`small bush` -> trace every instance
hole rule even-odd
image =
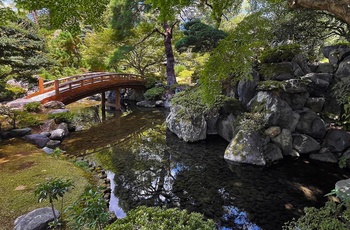
[[[145,92],[144,96],[146,99],[147,100],[156,100],[160,99],[163,95],[165,91],[166,90],[162,87],[155,87],[150,89]]]
[[[39,112],[40,110],[41,103],[39,102],[31,102],[29,103],[25,105],[24,104],[24,109],[28,112]]]
[[[301,50],[300,45],[296,44],[286,44],[288,45],[283,45],[275,47],[276,48],[268,49],[264,50],[260,56],[260,59],[261,63],[276,63],[284,61],[291,61],[294,57],[296,55],[301,53]]]
[[[129,211],[126,217],[118,220],[106,228],[108,230],[132,230],[136,229],[143,230],[152,230],[165,229],[169,230],[182,229],[192,229],[211,230],[216,229],[215,224],[212,220],[205,220],[201,214],[197,213],[189,213],[185,210],[181,210],[174,208],[167,209],[158,207],[149,207],[141,206],[133,210]]]
[[[74,117],[74,114],[70,112],[64,112],[60,113],[50,114],[48,116],[49,119],[54,119],[56,124],[63,123],[61,122],[71,123]]]

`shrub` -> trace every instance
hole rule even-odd
[[[146,99],[147,100],[157,100],[161,98],[165,91],[166,90],[162,87],[155,87],[150,89],[145,92],[144,96]]]
[[[93,188],[87,188],[84,193],[72,206],[68,208],[68,211],[72,211],[70,215],[73,219],[74,224],[73,229],[85,229],[84,226],[88,229],[103,229],[106,225],[109,220],[109,214],[106,210],[107,206],[107,201],[103,198],[103,194]]]
[[[287,44],[285,45],[281,45],[271,49],[268,49],[264,50],[260,56],[260,59],[261,63],[276,63],[284,61],[291,61],[294,57],[296,55],[301,53],[301,49],[299,45],[297,44]]]
[[[239,130],[243,130],[249,132],[254,131],[258,131],[262,129],[267,125],[267,121],[264,117],[264,112],[255,112],[253,113],[243,113],[242,115],[238,116],[234,123],[236,127],[239,127]]]
[[[106,228],[108,230],[116,230],[120,229],[127,230],[132,230],[136,229],[143,230],[152,230],[165,229],[169,230],[182,229],[187,229],[189,230],[194,229],[209,230],[215,229],[215,223],[211,220],[205,220],[201,214],[197,213],[189,213],[185,210],[181,210],[174,208],[167,209],[158,207],[149,207],[141,206],[137,208],[128,212],[127,217],[118,220]]]
[[[48,116],[49,119],[54,119],[56,124],[63,123],[61,122],[71,123],[74,117],[74,114],[70,112],[64,112],[60,113],[50,114]]]
[[[25,105],[24,104],[24,109],[28,112],[39,112],[40,110],[41,103],[39,102],[31,102],[29,103]]]

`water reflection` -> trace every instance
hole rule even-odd
[[[223,158],[223,153],[228,143],[220,137],[212,136],[208,140],[195,143],[185,143],[171,133],[167,132],[164,122],[164,115],[160,112],[141,111],[119,118],[115,121],[117,129],[125,132],[124,138],[108,139],[110,147],[93,155],[99,158],[103,165],[114,173],[114,194],[118,200],[113,201],[123,212],[116,215],[121,218],[128,211],[140,205],[155,206],[177,207],[202,213],[207,217],[216,220],[220,229],[280,229],[284,222],[301,215],[304,206],[320,206],[325,200],[324,195],[333,189],[335,181],[348,177],[349,173],[327,164],[318,164],[301,160],[285,162],[270,168],[259,168],[251,166],[229,165]],[[100,134],[95,131],[94,138]],[[112,122],[108,126],[113,130]],[[143,126],[138,130],[136,126]],[[108,138],[105,134],[102,138]],[[133,132],[129,130],[137,130]]]

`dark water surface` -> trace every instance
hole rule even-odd
[[[117,216],[121,217],[128,211],[140,205],[156,206],[177,207],[202,213],[207,217],[215,220],[222,229],[264,229],[269,230],[280,229],[284,222],[301,215],[304,207],[309,206],[322,206],[326,200],[324,195],[332,190],[336,181],[349,177],[350,173],[339,169],[336,165],[324,164],[312,162],[305,159],[286,161],[268,168],[263,168],[244,165],[230,165],[223,158],[224,151],[229,142],[217,136],[210,136],[207,140],[196,143],[185,143],[167,130],[164,124],[166,113],[160,110],[136,109],[131,112],[117,115],[106,122],[98,125],[88,131],[72,134],[67,143],[67,147],[75,150],[89,152],[86,147],[95,144],[93,156],[100,160],[103,166],[111,171],[110,177],[114,172],[114,196],[111,200],[113,209],[117,210]]]

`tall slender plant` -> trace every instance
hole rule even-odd
[[[49,203],[50,203],[54,218],[54,228],[57,228],[59,225],[59,219],[56,215],[53,202],[54,200],[58,200],[60,196],[61,198],[62,205],[63,203],[63,197],[65,193],[69,191],[70,188],[74,186],[72,181],[68,179],[66,180],[61,179],[57,178],[52,178],[54,179],[51,179],[46,182],[39,184],[36,190],[35,189],[35,194],[38,198],[38,202],[40,203],[44,200],[49,199]]]

